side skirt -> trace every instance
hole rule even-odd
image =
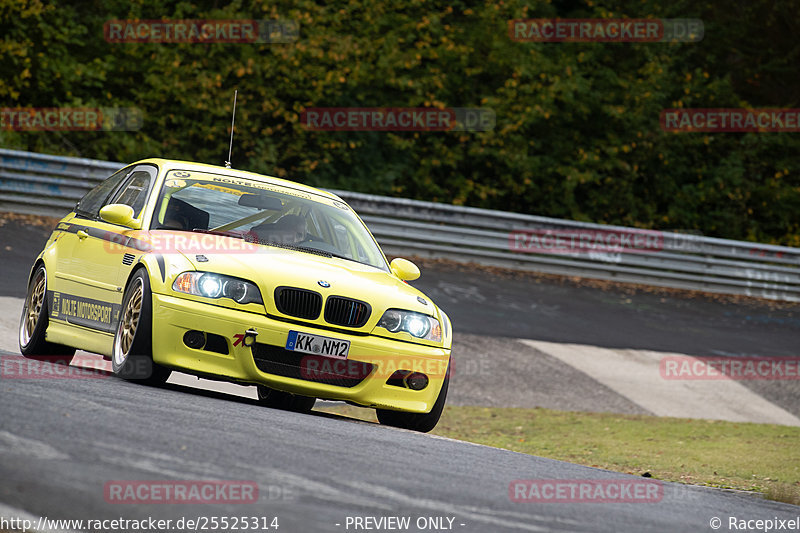
[[[111,357],[113,349],[114,334],[102,332],[96,330],[54,319],[51,316],[46,335],[47,341],[74,347],[77,349],[99,354],[105,357]]]

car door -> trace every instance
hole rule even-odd
[[[108,192],[103,199],[100,193],[93,198],[80,202],[76,209],[77,216],[72,220],[70,230],[59,244],[59,309],[61,317],[72,323],[106,332],[113,332],[122,298],[123,288],[120,284],[120,271],[123,267],[130,268],[132,258],[119,243],[124,242],[123,232],[128,231],[129,227],[108,223],[100,218],[99,210],[106,205],[120,203],[131,206],[134,211],[134,218],[141,217],[157,174],[155,165],[145,164],[127,168],[121,178],[112,175],[116,184],[110,182],[103,192]]]
[[[77,244],[88,237],[88,223],[97,218],[100,209],[111,195],[116,192],[126,178],[132,171],[134,167],[125,167],[100,183],[92,189],[79,200],[74,209],[75,214],[71,219],[67,219],[57,226],[58,233],[56,237],[56,267],[51,277],[53,281],[52,288],[56,293],[71,294],[79,294],[85,290],[84,283],[84,276],[75,277],[74,255]]]

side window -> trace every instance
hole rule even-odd
[[[123,204],[131,206],[134,212],[134,218],[138,218],[147,200],[156,172],[153,167],[145,166],[139,166],[135,168],[119,191],[106,203],[111,204]]]
[[[78,215],[92,218],[97,217],[100,209],[104,204],[109,195],[115,190],[122,181],[131,171],[131,167],[126,167],[108,178],[89,191],[76,205],[75,210]]]

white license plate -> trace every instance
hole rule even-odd
[[[342,359],[346,359],[349,351],[350,341],[309,334],[296,331],[290,331],[287,340],[286,349],[293,351]]]

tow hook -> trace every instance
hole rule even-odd
[[[253,328],[246,330],[246,331],[242,342],[244,346],[249,347],[253,346],[256,340],[258,333],[254,328]]]

